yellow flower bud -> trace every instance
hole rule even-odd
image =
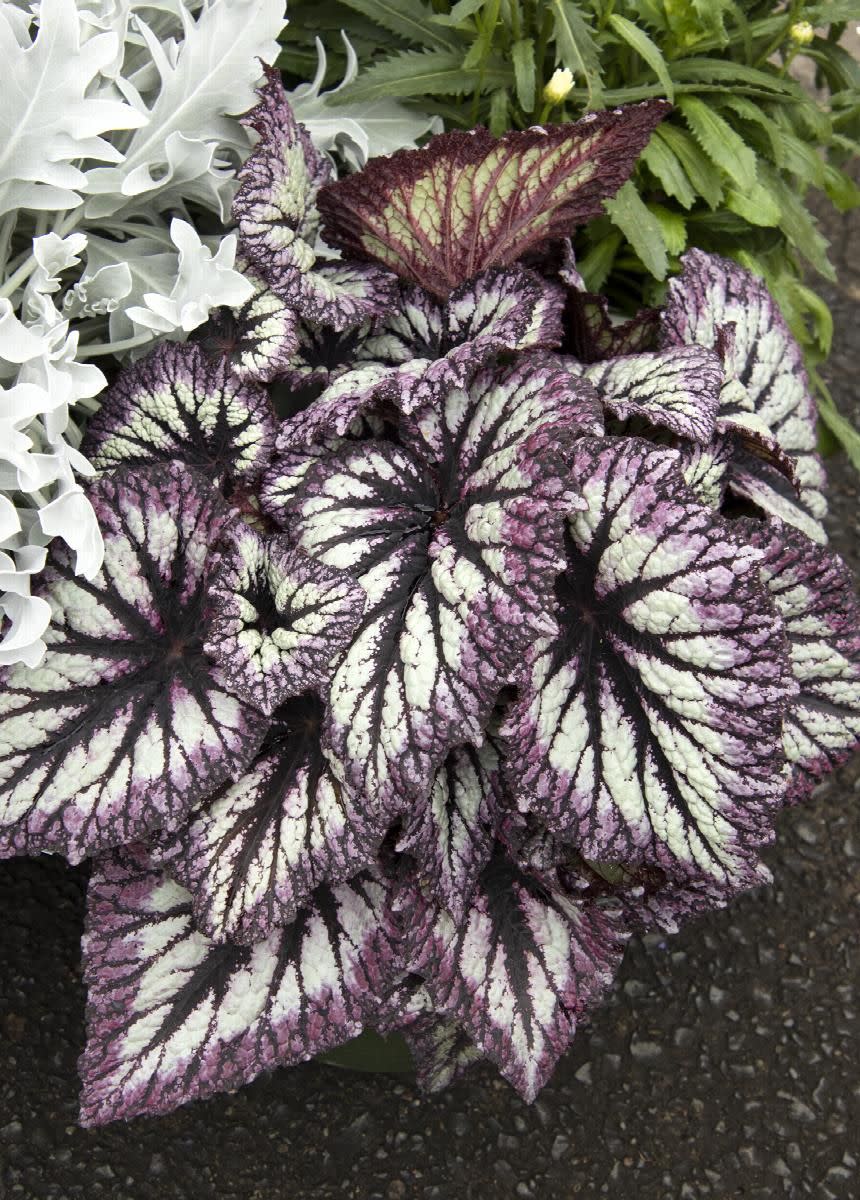
[[[807,21],[803,20],[795,23],[791,26],[789,32],[791,40],[799,45],[808,45],[814,38],[815,34],[813,26]]]
[[[543,97],[546,102],[552,105],[560,104],[567,96],[573,87],[573,73],[567,68],[557,68],[543,89]]]

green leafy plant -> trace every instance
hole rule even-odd
[[[860,470],[860,436],[838,412],[817,370],[831,348],[832,318],[825,302],[805,279],[811,273],[834,279],[826,243],[805,200],[817,188],[842,212],[860,203],[860,191],[844,167],[857,150],[860,133],[860,65],[839,43],[847,22],[860,19],[860,0],[833,0],[820,4],[697,0],[364,0],[294,0],[280,65],[287,77],[306,77],[316,58],[315,36],[332,45],[331,79],[344,67],[336,52],[341,28],[347,32],[365,69],[336,99],[344,106],[394,96],[442,115],[448,128],[486,124],[493,133],[543,122],[564,122],[591,111],[662,95],[675,106],[641,157],[633,177],[576,239],[579,268],[589,289],[603,291],[622,312],[664,300],[666,278],[678,271],[680,255],[691,246],[724,254],[765,279],[801,345],[818,394],[825,442],[842,444]],[[793,76],[804,58],[812,67],[815,91]]]

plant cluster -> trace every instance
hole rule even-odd
[[[832,281],[827,244],[805,202],[810,191],[824,192],[841,211],[858,204],[858,188],[842,166],[857,153],[860,128],[860,64],[838,43],[847,22],[860,19],[858,0],[824,3],[718,0],[347,0],[297,0],[291,7],[291,35],[279,62],[290,74],[307,72],[311,31],[335,38],[338,28],[347,30],[368,69],[337,97],[340,104],[369,104],[381,97],[401,97],[443,115],[447,129],[484,124],[495,134],[652,97],[664,97],[676,106],[650,143],[628,182],[576,237],[580,269],[589,289],[606,292],[617,306],[632,311],[640,302],[663,303],[666,278],[680,269],[680,255],[693,246],[724,255],[764,278],[804,351],[831,444],[836,437],[860,469],[860,435],[841,417],[815,368],[829,352],[833,324],[826,304],[804,278],[809,269]],[[814,95],[791,76],[791,65],[802,58],[814,67],[818,93]],[[560,87],[553,80],[559,67],[566,73]]]
[[[676,925],[769,878],[759,855],[780,805],[797,800],[852,750],[860,734],[859,618],[845,566],[827,549],[814,408],[799,349],[763,284],[733,262],[690,251],[663,307],[618,323],[578,273],[568,235],[617,192],[669,106],[656,100],[498,139],[484,130],[443,133],[423,149],[377,159],[340,181],[294,116],[274,70],[246,122],[258,135],[233,200],[239,255],[252,296],[219,312],[185,344],[164,343],[120,374],[88,428],[83,449],[100,474],[87,493],[104,534],[104,561],[91,580],[77,576],[69,552],[57,545],[38,588],[53,617],[41,666],[5,668],[0,695],[0,855],[51,852],[93,861],[84,944],[88,1039],[81,1063],[85,1124],[164,1111],[338,1046],[366,1027],[403,1031],[425,1087],[440,1088],[477,1058],[488,1057],[526,1098],[532,1098],[612,979],[632,930]]]
[[[250,151],[252,139],[237,117],[252,104],[261,62],[273,63],[283,22],[284,0],[86,0],[44,0],[34,13],[12,3],[0,5],[0,50],[11,84],[0,118],[0,453],[0,662],[36,665],[44,653],[49,607],[30,592],[30,581],[43,569],[47,543],[59,536],[78,553],[77,571],[92,579],[101,562],[101,534],[79,479],[93,473],[80,449],[82,417],[97,410],[102,391],[117,357],[165,337],[181,339],[208,319],[210,310],[242,303],[252,295],[251,285],[235,268],[236,236],[223,228],[236,186],[235,169]],[[359,112],[333,111],[318,78],[297,87],[290,100],[318,145],[356,167],[370,155],[409,145],[432,126],[432,118],[411,115],[396,101],[379,102]],[[346,84],[356,77],[354,56],[347,42]]]

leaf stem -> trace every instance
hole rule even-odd
[[[11,297],[15,292],[29,277],[36,268],[37,262],[31,251],[26,259],[0,287],[0,299]],[[67,212],[65,217],[55,223],[54,231],[59,237],[64,237],[78,225],[83,216],[83,204],[77,208]]]
[[[86,345],[79,348],[76,358],[80,360],[111,354],[117,354],[143,345],[153,340],[154,335],[151,330],[119,341],[100,344]]]
[[[483,17],[481,35],[484,40],[484,48],[479,67],[478,80],[474,95],[471,116],[471,126],[477,125],[481,95],[483,88],[487,62],[491,54],[496,25],[498,21],[501,4],[501,0],[490,0],[490,11]]]
[[[2,269],[5,270],[7,265],[7,258],[18,217],[18,210],[13,210],[6,214],[0,226],[0,264],[2,264]]]

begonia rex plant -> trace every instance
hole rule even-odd
[[[91,581],[76,575],[67,549],[54,550],[39,591],[53,615],[42,665],[7,667],[0,696],[0,855],[49,852],[94,859],[84,942],[88,1037],[81,1063],[84,1124],[159,1113],[341,1045],[366,1028],[403,1033],[424,1086],[437,1089],[482,1057],[531,1100],[610,983],[632,930],[668,929],[769,878],[760,856],[781,805],[799,801],[854,748],[860,735],[860,634],[850,578],[826,545],[822,469],[815,450],[815,409],[797,346],[763,284],[737,265],[699,251],[688,254],[663,311],[616,323],[604,300],[583,290],[568,236],[619,189],[668,106],[659,100],[502,136],[454,131],[339,180],[292,112],[273,70],[247,123],[259,134],[233,201],[240,263],[254,293],[197,330],[189,343],[163,345],[122,372],[89,425],[83,449],[99,474],[86,493],[103,528],[104,562]]]

